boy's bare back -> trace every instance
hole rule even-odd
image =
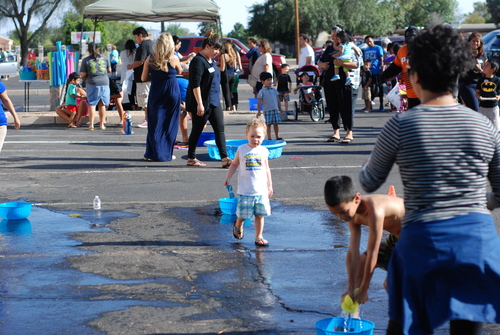
[[[363,195],[358,208],[356,214],[350,222],[351,224],[367,226],[371,228],[379,222],[383,223],[383,230],[387,231],[399,238],[400,236],[402,226],[401,223],[405,213],[404,200],[398,197],[386,195]],[[376,220],[377,217],[383,220]]]

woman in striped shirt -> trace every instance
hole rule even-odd
[[[486,203],[498,206],[500,198],[500,138],[490,121],[478,113],[457,103],[452,94],[457,82],[457,78],[470,64],[470,53],[458,33],[448,26],[440,25],[417,36],[409,47],[410,78],[417,94],[422,103],[405,113],[399,114],[390,119],[380,134],[370,158],[360,171],[360,180],[365,191],[373,192],[384,183],[394,163],[398,165],[403,183],[406,212],[401,238],[393,253],[389,269],[389,310],[390,320],[387,334],[432,334],[434,330],[450,319],[450,334],[481,334],[482,322],[500,323],[500,241]],[[488,180],[493,188],[487,198],[486,189]]]

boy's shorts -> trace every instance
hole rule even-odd
[[[353,60],[349,59],[341,59],[342,62],[350,62]],[[343,66],[334,65],[335,68],[339,68]]]
[[[76,113],[77,111],[77,109],[76,105],[66,105],[66,109],[70,112],[72,113],[74,112]]]
[[[279,101],[281,102],[286,101],[290,101],[290,99],[289,92],[279,92]]]
[[[371,100],[371,89],[365,90],[361,87],[362,93],[362,100]]]
[[[378,267],[382,269],[383,270],[387,271],[392,253],[392,252],[396,245],[399,239],[395,236],[393,234],[389,234],[389,235],[385,240],[381,241],[378,254],[377,257],[377,262],[376,267]],[[367,253],[365,250],[365,254]]]
[[[276,124],[281,123],[281,119],[280,119],[278,110],[271,110],[269,111],[264,111],[264,114],[265,122],[267,125],[272,124]]]
[[[245,219],[251,218],[254,215],[269,216],[271,213],[269,198],[266,196],[258,195],[260,196],[250,196],[238,195],[238,202],[236,214],[238,218]]]

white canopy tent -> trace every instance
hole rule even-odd
[[[84,12],[84,18],[88,18],[103,21],[111,20],[134,21],[169,22],[167,21],[180,22],[216,22],[220,19],[219,8],[212,0],[101,0],[85,7]]]

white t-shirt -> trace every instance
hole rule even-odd
[[[244,144],[237,148],[240,162],[238,168],[238,194],[247,196],[268,195],[268,188],[267,171],[264,163],[267,159],[268,161],[269,151],[265,146],[259,146],[255,148],[250,147],[248,144]]]
[[[252,68],[252,70],[251,74],[254,76],[260,81],[260,73],[264,72],[264,67],[265,65],[269,65],[268,72],[272,74],[273,76],[272,55],[269,53],[263,53],[265,54],[261,54],[254,64]]]
[[[311,62],[308,64],[315,64],[315,56],[313,48],[309,45],[304,46],[306,47],[301,48],[300,57],[298,65],[299,70],[302,66],[306,65],[306,59],[307,57],[311,57]]]

